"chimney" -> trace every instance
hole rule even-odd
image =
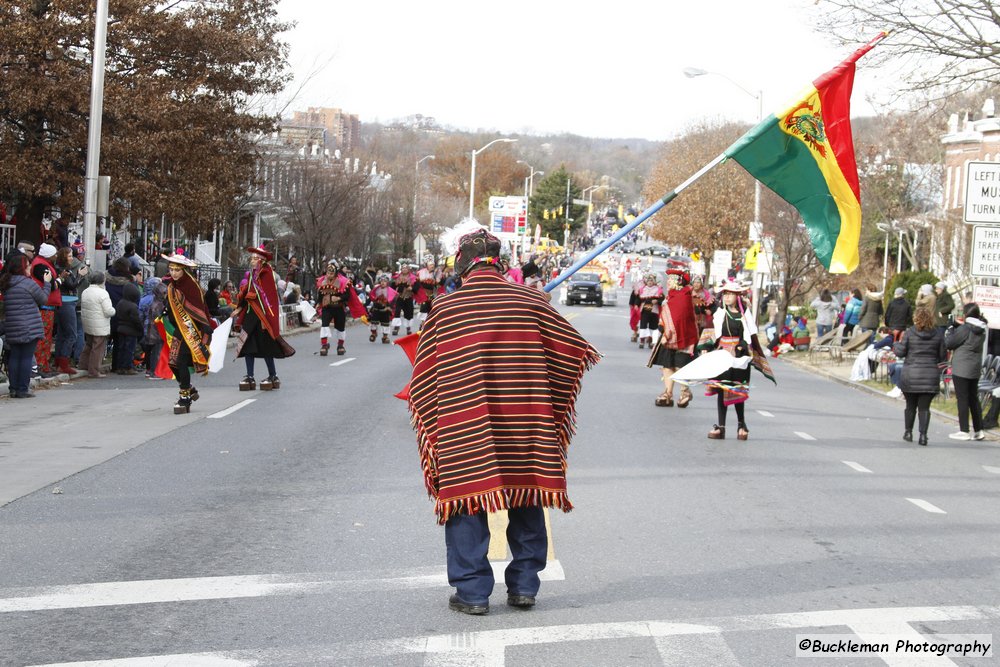
[[[989,98],[985,100],[982,109],[982,111],[984,118],[991,118],[995,117],[995,104],[993,98]]]

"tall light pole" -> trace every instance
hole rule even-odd
[[[419,167],[422,162],[429,159],[435,159],[435,155],[431,154],[423,157],[416,161],[415,166],[415,176],[413,202],[413,217],[414,223],[416,223],[417,213],[417,194],[419,187]]]
[[[584,189],[583,194],[584,197],[588,197],[587,233],[590,234],[591,230],[591,219],[593,204],[593,192],[602,189],[608,188],[608,185],[594,185]]]
[[[470,195],[469,204],[469,218],[474,220],[474,201],[475,183],[476,161],[476,156],[484,151],[492,145],[499,142],[510,143],[516,142],[518,139],[504,138],[498,138],[488,143],[484,146],[478,149],[474,149],[471,153]]]
[[[764,116],[763,103],[763,91],[759,90],[755,93],[751,91],[726,75],[721,73],[693,67],[688,67],[683,69],[683,74],[688,78],[694,78],[700,76],[711,74],[722,77],[758,102],[758,111],[757,122],[762,121]],[[754,217],[750,227],[748,236],[751,247],[755,241],[764,242],[760,217],[761,207],[761,182],[755,178],[754,203]],[[759,288],[756,278],[753,282],[752,306],[754,321],[756,321],[759,310]]]
[[[104,78],[109,0],[96,0],[95,31],[92,59],[92,71],[90,113],[88,132],[88,144],[85,174],[84,223],[84,234],[85,262],[90,265],[94,256],[94,248],[96,231],[98,188],[104,89]]]

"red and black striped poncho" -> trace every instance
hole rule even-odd
[[[420,334],[410,387],[410,408],[427,489],[436,502],[435,510],[442,525],[453,515],[528,506],[558,507],[568,512],[572,507],[566,492],[566,453],[575,425],[575,404],[583,373],[600,359],[599,353],[535,289],[509,283],[492,268],[470,272],[459,291],[437,298]]]

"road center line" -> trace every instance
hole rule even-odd
[[[998,467],[983,465],[983,469],[988,472],[995,474],[1000,474],[1000,467]]]
[[[773,414],[767,411],[761,410],[757,410],[756,412],[763,417],[772,418],[775,416]]]
[[[842,463],[855,470],[859,472],[866,473],[872,473],[873,471],[856,462],[843,460]]]
[[[351,362],[355,360],[355,358],[346,358],[346,359],[335,362],[330,364],[331,367],[334,367],[342,365]]]
[[[809,441],[814,441],[817,439],[807,433],[797,431],[793,433],[803,439]]]
[[[243,401],[219,412],[207,416],[208,419],[217,419],[225,417],[254,402],[257,399],[247,399]]]
[[[924,500],[912,498],[906,498],[908,501],[930,513],[947,514],[947,512]]]

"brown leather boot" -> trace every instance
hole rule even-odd
[[[713,429],[708,433],[707,437],[710,439],[719,439],[717,440],[725,439],[725,427],[723,426],[714,425]]]

